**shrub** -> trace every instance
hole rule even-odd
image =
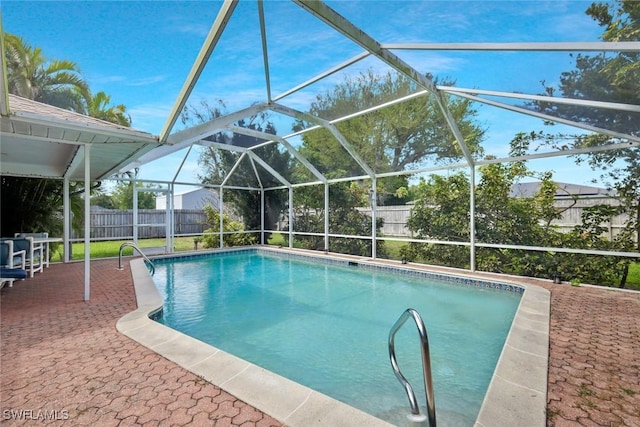
[[[252,234],[241,233],[245,230],[241,222],[232,220],[225,214],[223,214],[223,232],[239,232],[237,233],[223,235],[223,246],[228,247],[250,245],[257,243],[257,238]],[[203,238],[203,246],[206,248],[216,248],[220,247],[220,219],[219,212],[214,210],[209,204],[204,209],[206,217],[206,224],[211,227],[205,230],[205,234]]]

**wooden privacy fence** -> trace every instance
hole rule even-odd
[[[561,232],[568,232],[578,225],[582,225],[582,214],[584,209],[599,205],[619,206],[620,203],[617,199],[609,197],[583,197],[575,201],[567,198],[554,201],[554,206],[562,212],[560,219],[552,222],[552,224],[558,227]],[[629,216],[625,214],[613,216],[601,224],[602,227],[606,228],[605,237],[611,240],[621,232],[629,221]]]
[[[406,226],[407,221],[411,213],[412,205],[397,205],[395,206],[378,206],[376,211],[378,218],[382,218],[384,221],[382,231],[383,236],[412,237],[411,233]],[[371,208],[358,208],[359,211],[366,214],[371,215]]]
[[[91,215],[91,239],[131,239],[133,235],[133,210],[92,210]],[[154,209],[138,209],[138,238],[164,238],[166,234],[166,211]],[[174,213],[175,235],[202,233],[207,227],[205,223],[206,217],[204,211],[199,209],[175,209]],[[83,238],[82,234],[73,230],[71,238]]]
[[[568,198],[555,200],[554,205],[561,213],[561,218],[557,220],[552,221],[552,225],[562,232],[569,232],[577,225],[582,225],[582,214],[585,208],[603,204],[615,206],[620,203],[615,199],[610,197],[583,197],[576,200]],[[377,206],[377,216],[385,221],[382,230],[383,236],[409,237],[413,237],[406,226],[407,221],[411,214],[412,205],[404,205],[400,206]],[[628,215],[615,215],[610,218],[601,225],[607,229],[605,235],[608,239],[612,239],[624,229],[629,219]],[[360,212],[371,215],[371,208],[357,208]]]

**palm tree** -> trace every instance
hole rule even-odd
[[[92,96],[87,82],[83,79],[75,62],[64,60],[49,60],[44,57],[40,48],[31,46],[20,37],[4,32],[4,42],[8,87],[10,93],[26,98],[91,116],[126,126],[130,126],[131,120],[124,105],[109,107],[110,97],[102,91]],[[0,228],[9,235],[15,232],[26,231],[46,231],[52,234],[60,234],[62,225],[59,214],[62,203],[62,181],[47,179],[10,177],[2,176],[0,180],[0,215],[1,223]],[[82,213],[79,194],[83,192],[83,183],[71,183],[75,188],[71,196],[71,207],[74,214],[74,228],[78,227],[77,220],[82,218]]]
[[[91,96],[87,105],[88,106],[87,111],[88,115],[103,120],[129,127],[131,126],[131,117],[126,112],[126,106],[122,104],[113,106],[110,106],[111,96],[101,91],[96,94]]]
[[[5,53],[7,65],[7,73],[9,92],[29,99],[86,114],[86,106],[90,97],[90,93],[88,85],[81,76],[76,63],[66,60],[53,60],[49,61],[44,57],[40,48],[31,46],[20,37],[9,33],[5,33]]]

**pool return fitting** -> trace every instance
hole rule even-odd
[[[436,427],[435,401],[434,396],[431,371],[429,347],[426,327],[420,315],[416,310],[409,308],[398,319],[390,331],[388,340],[390,360],[395,375],[403,386],[408,397],[411,409],[411,414],[407,415],[408,419],[413,426],[426,426],[425,421],[428,421],[428,427]],[[396,333],[404,324],[409,318],[413,318],[418,330],[420,338],[423,370],[423,374],[427,405],[427,415],[421,414],[413,388],[401,372],[396,359],[395,351],[394,338]]]
[[[153,276],[155,272],[155,267],[153,263],[141,250],[134,242],[125,242],[120,246],[118,260],[118,270],[123,270],[122,261],[122,256],[123,250],[127,247],[131,247],[136,250],[142,256],[149,267],[151,276]]]

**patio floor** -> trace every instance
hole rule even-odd
[[[35,277],[0,291],[0,368],[2,373],[0,385],[1,421],[9,425],[33,425],[35,420],[46,421],[50,425],[95,425],[102,426],[151,425],[280,426],[279,422],[120,334],[115,329],[116,320],[135,308],[135,298],[128,263],[124,271],[116,271],[116,260],[99,260],[91,264],[91,301],[83,302],[84,263],[56,264]],[[619,292],[582,286],[554,285],[544,281],[526,280],[551,290],[551,319],[548,391],[548,426],[640,426],[640,293]]]

